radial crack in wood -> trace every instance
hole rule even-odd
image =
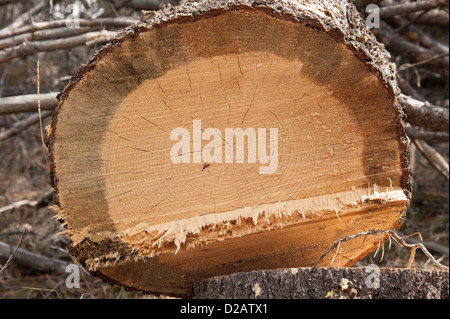
[[[337,240],[362,231],[395,229],[400,226],[410,199],[411,185],[408,158],[408,143],[401,120],[402,112],[397,101],[398,90],[393,65],[389,63],[389,56],[377,43],[351,3],[344,1],[270,1],[263,3],[244,0],[188,2],[157,12],[153,18],[124,30],[117,39],[105,47],[86,65],[66,88],[53,118],[50,132],[51,176],[54,188],[57,217],[64,223],[79,261],[106,281],[145,292],[184,296],[194,282],[211,276],[258,269],[310,266]],[[346,242],[333,262],[334,266],[350,266],[378,246],[380,237],[368,236]],[[320,266],[329,266],[333,256],[323,258]]]

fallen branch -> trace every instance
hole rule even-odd
[[[99,31],[102,27],[98,26],[96,27],[90,27],[68,28],[65,27],[38,31],[34,32],[26,33],[21,35],[10,37],[0,40],[0,49],[10,48],[18,45],[24,42],[37,41],[43,41],[47,40],[65,38],[74,36],[86,33],[93,31]]]
[[[27,112],[33,112],[37,111],[38,101],[37,94],[32,94],[28,95],[23,95],[1,98],[0,99],[0,115],[12,114],[16,113]],[[58,105],[59,101],[56,97],[58,93],[53,92],[51,93],[40,94],[41,110],[51,110],[55,109]]]
[[[37,207],[38,208],[46,206],[52,201],[53,195],[53,189],[51,189],[43,194],[39,199],[31,201],[29,200],[24,200],[18,201],[4,207],[0,208],[0,214],[25,206],[33,207]]]
[[[427,60],[436,58],[436,51],[428,49],[414,43],[408,41],[404,37],[397,33],[386,23],[382,21],[381,24],[381,28],[377,29],[372,29],[373,33],[377,36],[378,40],[381,41],[392,54],[408,59],[412,63],[421,62]],[[427,67],[435,67],[434,72],[438,72],[442,75],[448,76],[449,60],[449,56],[444,56],[427,63]]]
[[[39,113],[35,113],[24,119],[15,123],[11,128],[5,131],[0,133],[0,142],[1,142],[19,133],[27,128],[32,125],[39,122]],[[42,118],[44,118],[48,117],[53,113],[49,111],[45,111],[41,113]]]
[[[33,207],[37,205],[37,201],[23,200],[19,201],[18,201],[4,207],[0,208],[0,214],[6,212],[14,210],[21,207],[26,206]]]
[[[322,254],[312,268],[316,268],[317,266],[328,253],[338,246],[340,246],[341,242],[345,242],[360,236],[372,235],[381,234],[386,234],[390,231],[388,230],[370,230],[368,231],[359,233],[343,238],[342,238],[337,241],[323,254]]]
[[[404,94],[409,96],[417,100],[426,100],[426,98],[421,94],[417,91],[417,89],[412,86],[411,83],[404,78],[399,74],[398,79],[398,84],[401,90]]]
[[[442,53],[449,53],[449,46],[438,41],[427,34],[418,27],[412,24],[413,20],[409,21],[402,17],[394,17],[393,21],[397,24],[401,26],[395,31],[404,33],[406,37],[416,41],[426,48]],[[419,19],[419,16],[415,18]]]
[[[18,265],[29,268],[46,273],[51,274],[61,274],[65,273],[66,268],[69,263],[30,252],[30,251],[20,248],[15,251],[14,247],[3,242],[0,242],[0,258],[6,259],[9,258],[14,250],[14,260]]]
[[[423,140],[413,140],[413,142],[417,148],[425,158],[432,166],[434,168],[442,175],[448,180],[449,178],[449,165],[441,155],[432,147]]]
[[[0,31],[0,39],[3,39],[20,35],[27,33],[31,33],[43,30],[58,28],[67,28],[67,21],[63,19],[61,20],[57,20],[42,22],[36,22],[32,24],[24,26],[20,28],[12,30],[8,33]],[[79,24],[79,27],[106,27],[123,28],[135,23],[140,20],[133,18],[100,18],[96,19],[79,19],[75,21]]]
[[[29,11],[25,12],[18,17],[17,17],[15,21],[6,27],[1,30],[0,31],[0,38],[5,34],[23,26],[33,15],[39,12],[46,7],[50,5],[48,1],[41,1],[32,8]]]
[[[123,0],[116,4],[115,7],[117,9],[121,7],[128,7],[133,9],[144,10],[157,10],[161,8],[163,1],[157,0]],[[167,4],[175,4],[181,1],[177,0],[167,0],[163,3]]]
[[[450,269],[446,266],[441,264],[430,254],[425,246],[421,243],[409,244],[405,242],[404,237],[401,237],[392,230],[369,230],[369,231],[358,233],[338,240],[323,254],[319,258],[312,268],[316,268],[317,266],[327,254],[342,243],[360,236],[374,235],[379,234],[388,234],[389,238],[393,238],[399,245],[404,247],[411,248],[411,254],[406,268],[410,268],[415,255],[415,251],[420,248],[424,254],[438,267],[445,270]],[[380,245],[384,245],[384,241],[380,239],[380,243],[377,252],[379,251]]]
[[[23,240],[24,236],[26,232],[26,230],[25,229],[22,233],[21,237],[15,249],[13,250],[5,264],[0,271],[0,275],[5,271],[8,266],[9,266],[13,259],[15,254],[19,248]]]
[[[380,9],[380,18],[389,18],[398,15],[404,15],[415,12],[420,11],[428,10],[443,6],[448,6],[449,2],[448,0],[429,0],[425,1],[420,1],[409,3],[404,3],[392,6],[384,7]]]
[[[408,136],[412,139],[419,140],[423,140],[429,142],[449,142],[449,134],[447,133],[441,132],[425,131],[421,130],[418,128],[407,124],[406,127],[406,131]]]
[[[417,18],[416,23],[421,24],[431,25],[446,26],[448,27],[449,23],[449,16],[448,12],[444,12],[443,10],[435,9],[429,11]],[[413,13],[408,16],[408,19],[413,19],[417,17],[418,13]]]
[[[449,256],[449,248],[439,244],[435,242],[422,242],[413,238],[409,237],[405,237],[405,236],[399,233],[397,234],[402,237],[405,241],[406,243],[411,244],[418,244],[420,243],[424,245],[428,250],[431,250],[442,255]]]
[[[405,71],[411,68],[423,65],[431,62],[441,58],[449,55],[449,53],[447,51],[446,53],[442,53],[430,58],[419,62],[413,63],[412,64],[408,63],[402,65],[398,68],[398,72],[400,73]]]
[[[428,251],[425,246],[421,243],[409,244],[405,242],[404,238],[399,236],[399,235],[392,231],[390,231],[389,234],[392,238],[394,238],[399,245],[404,247],[411,248],[411,253],[407,268],[411,268],[413,260],[415,255],[415,250],[420,249],[434,264],[440,268],[445,270],[449,270],[449,267],[443,265],[438,262]]]
[[[447,108],[436,106],[429,103],[420,101],[408,96],[401,94],[399,100],[402,105],[407,116],[407,120],[410,124],[425,128],[432,130],[444,132],[449,132],[449,109]]]
[[[0,51],[0,63],[8,61],[18,57],[23,57],[32,55],[38,52],[42,52],[73,48],[78,46],[82,46],[94,44],[103,44],[109,42],[116,36],[117,32],[103,31],[105,30],[97,32],[90,32],[80,35],[57,40],[53,40],[29,42],[25,42],[20,45]]]

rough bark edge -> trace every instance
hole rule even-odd
[[[449,272],[436,270],[386,268],[358,268],[302,268],[263,270],[244,273],[237,273],[226,276],[220,276],[200,281],[194,285],[189,293],[188,297],[196,299],[280,299],[348,299],[352,298],[371,299],[449,299]],[[376,271],[379,271],[380,279],[378,288],[369,287],[376,282],[373,277]],[[343,279],[349,280],[347,289]]]
[[[128,27],[121,31],[112,41],[101,48],[96,52],[89,62],[79,68],[78,72],[70,81],[64,90],[58,95],[59,105],[54,111],[51,124],[51,131],[56,133],[59,112],[70,92],[86,73],[92,70],[101,59],[127,40],[136,37],[141,33],[173,23],[182,23],[204,19],[221,14],[230,10],[261,10],[275,17],[319,29],[333,37],[337,42],[345,44],[354,54],[361,61],[366,65],[369,71],[376,75],[392,100],[394,111],[397,117],[397,135],[399,143],[402,170],[401,185],[409,203],[411,198],[412,186],[412,177],[409,162],[409,141],[402,121],[404,113],[398,99],[400,92],[397,83],[396,67],[390,60],[390,55],[378,41],[366,26],[354,5],[346,0],[338,0],[331,2],[324,0],[301,0],[297,1],[289,0],[282,1],[278,0],[203,0],[199,2],[184,1],[180,5],[166,8],[157,12],[153,16]],[[49,152],[50,178],[51,184],[54,189],[54,204],[60,207],[58,181],[55,175],[55,166],[53,154],[54,140],[54,133],[49,138]],[[405,217],[407,207],[404,207],[399,224],[401,225]],[[64,224],[64,219],[60,215],[58,220]],[[80,262],[85,263],[81,258]]]

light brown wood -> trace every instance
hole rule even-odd
[[[64,222],[79,260],[107,281],[142,291],[183,296],[193,282],[210,276],[267,268],[311,266],[337,239],[371,229],[392,229],[400,226],[410,199],[410,178],[407,160],[407,147],[397,102],[393,70],[383,50],[372,47],[376,42],[364,28],[366,39],[353,43],[343,38],[345,20],[324,2],[285,2],[282,10],[269,4],[252,9],[249,1],[204,1],[199,4],[187,2],[157,14],[154,18],[123,33],[122,37],[103,49],[78,75],[66,89],[52,121],[50,150],[58,218]],[[378,235],[346,242],[333,265],[349,266],[378,245]],[[189,138],[183,163],[177,163],[170,151],[184,138]],[[239,128],[254,136],[243,140],[243,153],[238,150],[239,139],[228,139],[226,131]],[[335,5],[357,16],[357,11],[344,0]],[[214,151],[208,151],[208,133],[217,134]],[[321,261],[321,265],[329,265],[332,256]],[[266,140],[266,149],[259,145],[257,141]],[[262,153],[273,156],[265,163]],[[196,139],[197,134],[205,135],[203,142]],[[319,8],[331,16],[318,15]]]

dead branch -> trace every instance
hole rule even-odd
[[[43,30],[58,28],[67,28],[67,20],[54,20],[52,21],[38,22],[28,25],[16,29],[3,32],[4,29],[0,31],[0,39],[3,39],[20,35],[27,33],[31,33]],[[87,19],[78,19],[77,21],[80,27],[102,27],[123,28],[135,23],[140,20],[133,18],[125,18],[119,17],[117,18],[109,18]]]
[[[397,243],[404,247],[411,248],[411,255],[407,268],[410,268],[412,265],[412,260],[414,257],[416,249],[420,249],[428,258],[430,260],[438,267],[442,269],[447,270],[450,268],[446,266],[439,263],[426,248],[422,243],[409,244],[405,241],[403,237],[401,237],[393,231],[389,231],[389,235],[395,239]]]
[[[449,165],[442,156],[439,152],[438,152],[432,147],[423,140],[413,140],[413,142],[417,148],[425,158],[432,166],[434,168],[442,175],[448,179],[449,179]]]
[[[413,63],[412,64],[408,63],[402,65],[398,68],[398,72],[400,73],[405,71],[411,68],[421,66],[436,60],[441,58],[444,57],[449,56],[449,54],[447,51],[446,53],[442,53],[430,58],[419,62]]]
[[[41,1],[28,11],[22,14],[12,23],[6,27],[1,30],[0,31],[0,37],[5,33],[7,33],[24,25],[30,18],[30,17],[39,12],[46,7],[50,5],[48,1]]]
[[[428,10],[443,6],[448,6],[449,2],[448,0],[429,0],[425,1],[420,1],[409,3],[404,3],[392,6],[384,7],[380,9],[380,18],[387,18],[392,17],[398,15],[404,15],[415,12],[419,11]]]
[[[28,33],[17,36],[7,38],[0,40],[0,49],[3,49],[19,45],[23,42],[37,41],[41,41],[53,39],[65,38],[82,34],[87,33],[91,31],[99,31],[102,27],[98,26],[96,27],[90,27],[68,28],[60,28],[40,30],[32,33]]]
[[[428,250],[431,250],[442,255],[449,256],[449,248],[439,244],[435,242],[424,242],[410,237],[406,237],[400,233],[397,234],[403,238],[407,244],[416,244],[420,243],[424,245]]]
[[[417,18],[416,23],[420,24],[431,25],[444,26],[448,26],[449,24],[449,15],[448,13],[438,9],[434,9],[425,13],[419,17]],[[409,15],[408,14],[408,19],[413,19],[417,17],[418,13],[413,13]]]
[[[368,5],[373,4],[377,4],[381,2],[381,0],[352,0],[356,7],[361,10],[365,11],[365,9]]]
[[[370,230],[368,231],[359,233],[343,238],[342,238],[337,241],[323,254],[322,254],[312,268],[316,268],[317,266],[327,254],[339,245],[340,247],[341,242],[345,242],[360,236],[372,235],[381,234],[386,234],[391,231],[389,230]]]
[[[373,33],[377,36],[378,40],[384,43],[387,49],[396,56],[401,56],[411,61],[412,63],[425,61],[426,60],[436,58],[436,52],[418,45],[407,40],[399,34],[395,32],[387,23],[381,21],[381,28],[377,29],[373,29]],[[433,66],[435,67],[434,71],[446,76],[448,75],[449,61],[449,57],[445,56],[428,63],[427,66]]]
[[[413,126],[412,126],[408,124],[406,126],[406,131],[408,136],[413,139],[418,140],[422,140],[430,142],[449,142],[449,137],[448,133],[441,132],[425,131]]]
[[[369,230],[369,231],[358,233],[338,240],[323,254],[319,258],[312,268],[316,268],[323,258],[331,251],[342,243],[360,236],[388,234],[389,238],[393,238],[396,243],[404,247],[411,248],[411,254],[409,259],[407,268],[410,268],[415,255],[415,251],[420,248],[424,254],[438,267],[445,270],[449,269],[448,267],[439,263],[432,255],[422,243],[409,244],[405,242],[404,237],[401,237],[392,230]],[[384,245],[384,241],[382,239],[379,245]],[[378,251],[380,247],[376,250]]]
[[[25,206],[32,207],[36,207],[38,208],[46,206],[52,201],[53,197],[53,189],[51,189],[46,192],[39,198],[36,200],[31,201],[29,200],[24,200],[18,201],[4,207],[0,208],[0,214],[17,209],[18,208]]]
[[[426,100],[426,98],[421,94],[417,91],[417,89],[412,86],[410,82],[408,82],[400,73],[398,76],[398,84],[402,92],[406,95],[410,96],[415,99],[418,100]]]
[[[14,210],[21,207],[26,206],[33,207],[37,205],[37,201],[23,200],[19,201],[18,201],[4,207],[0,208],[0,214],[4,213],[5,212]]]
[[[96,32],[90,32],[80,35],[61,39],[31,42],[25,42],[20,45],[0,51],[0,63],[8,61],[18,57],[23,57],[35,54],[35,53],[40,52],[50,51],[74,48],[74,47],[95,44],[103,44],[112,40],[117,34],[117,32],[103,31]]]
[[[425,128],[432,130],[444,132],[449,133],[449,109],[447,108],[436,106],[429,103],[420,101],[408,96],[401,94],[399,100],[402,105],[407,116],[407,120],[410,124]]]
[[[400,26],[395,32],[400,32],[406,36],[410,40],[418,43],[426,48],[437,51],[437,53],[449,53],[449,46],[440,42],[433,38],[429,35],[416,26],[412,24],[413,20],[409,21],[402,17],[397,16],[392,19]]]
[[[15,254],[19,248],[23,240],[24,236],[26,232],[26,230],[24,230],[16,247],[12,252],[9,257],[5,264],[0,271],[0,275],[5,271],[8,266],[9,266],[13,259]]]
[[[38,103],[37,94],[32,94],[28,95],[23,95],[1,98],[0,99],[0,115],[11,114],[15,113],[28,112],[33,112],[37,111]],[[40,94],[41,110],[52,110],[56,108],[59,102],[56,97],[58,93],[54,92],[50,93]]]
[[[53,274],[61,274],[65,273],[66,268],[69,263],[56,259],[51,258],[30,252],[30,251],[20,248],[18,248],[14,254],[14,260],[18,265],[29,268],[46,273]],[[3,242],[0,242],[0,258],[6,259],[10,256],[15,249],[16,248]]]
[[[0,142],[2,142],[11,137],[19,133],[27,128],[32,125],[39,122],[39,114],[35,113],[24,119],[15,123],[11,128],[5,131],[0,133]],[[48,117],[53,113],[50,111],[45,111],[41,113],[42,118],[44,118]]]
[[[126,7],[134,9],[143,10],[157,10],[161,8],[162,3],[169,4],[175,4],[181,1],[179,0],[168,0],[163,2],[158,0],[120,0],[115,6],[116,10],[122,7]]]

